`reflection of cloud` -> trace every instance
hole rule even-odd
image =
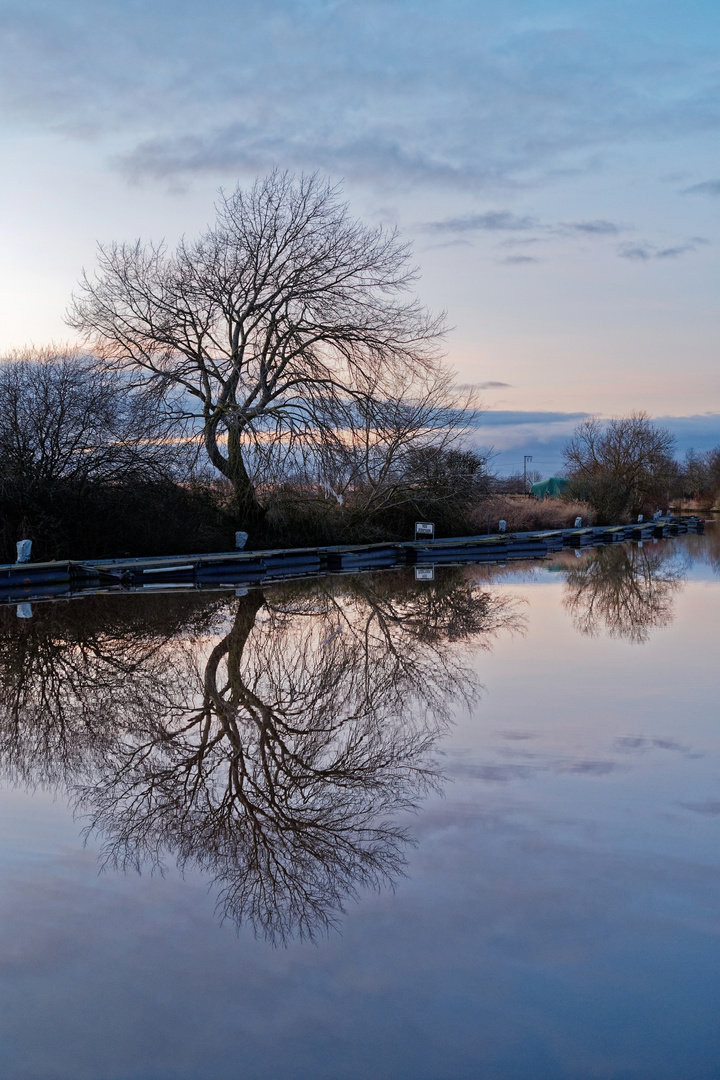
[[[678,804],[684,808],[703,815],[716,816],[720,815],[720,801],[705,801],[701,802],[682,802]]]
[[[616,770],[619,766],[612,762],[596,760],[587,760],[585,761],[575,761],[559,763],[556,772],[576,775],[600,776],[605,775]]]
[[[613,744],[620,752],[645,751],[651,749],[660,749],[687,754],[691,748],[672,739],[658,738],[649,738],[638,736],[617,737]]]
[[[214,926],[206,892],[198,878],[97,876],[90,852],[78,863],[45,855],[57,829],[58,808],[33,818],[41,845],[31,864],[9,875],[4,891],[0,946],[13,965],[5,974],[3,1058],[7,1077],[158,1076],[158,1052],[166,1074],[179,1078],[237,1076],[238,1046],[242,1046],[244,1075],[256,1077],[368,1077],[397,1080],[453,1076],[505,1080],[533,1076],[714,1076],[717,1054],[715,1003],[706,990],[717,982],[717,863],[664,844],[659,852],[635,844],[568,840],[566,820],[529,825],[482,806],[444,801],[415,822],[423,840],[414,857],[411,877],[395,895],[369,895],[353,911],[344,934],[319,948],[296,945],[274,952]]]
[[[542,761],[537,760],[540,755],[522,755],[533,759],[531,763],[482,763],[478,764],[459,762],[448,769],[448,773],[453,777],[490,783],[506,783],[513,780],[532,779],[541,774],[548,773],[559,775],[592,776],[604,776],[622,767],[613,761],[589,759],[577,759],[569,757],[552,758]]]

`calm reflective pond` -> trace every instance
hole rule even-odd
[[[15,607],[0,611],[0,767],[3,776],[0,860],[0,1075],[19,1080],[310,1080],[472,1080],[715,1079],[720,1075],[720,747],[718,649],[720,526],[709,525],[704,536],[587,550],[510,568],[439,567],[433,581],[415,581],[411,571],[331,578],[255,591],[93,597],[33,606],[32,618],[18,618]]]

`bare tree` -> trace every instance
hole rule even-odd
[[[180,458],[168,438],[172,434],[146,399],[130,392],[125,376],[99,368],[96,359],[71,348],[51,348],[16,351],[0,361],[0,481],[21,486],[24,491],[68,482],[78,489],[89,482],[109,482],[168,477],[177,472]]]
[[[193,242],[181,241],[171,255],[163,245],[115,244],[100,248],[98,273],[83,276],[67,318],[114,365],[134,373],[139,383],[161,394],[180,387],[198,419],[209,460],[234,486],[239,510],[250,522],[261,514],[251,468],[252,448],[280,438],[286,446],[352,428],[358,402],[391,399],[401,381],[406,398],[413,398],[413,380],[442,372],[438,349],[441,321],[430,316],[408,292],[417,272],[409,265],[409,251],[394,231],[368,227],[351,217],[337,190],[314,175],[298,177],[276,171],[244,192],[240,187],[219,201],[216,224]]]
[[[622,515],[655,510],[658,506],[667,504],[677,476],[677,465],[673,456],[675,441],[670,431],[652,422],[646,413],[640,412],[627,417],[616,417],[606,422],[594,418],[581,422],[564,450],[565,464],[571,483],[571,493],[590,502],[597,513],[599,523],[606,523],[612,519],[618,520]]]

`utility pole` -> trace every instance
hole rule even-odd
[[[531,463],[533,459],[532,455],[524,455],[523,476],[524,487],[524,491],[527,492],[527,466],[530,461]]]

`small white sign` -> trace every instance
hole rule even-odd
[[[419,567],[415,566],[415,581],[434,581],[434,566]]]
[[[434,539],[434,532],[435,528],[434,523],[426,522],[415,522],[415,539]]]

